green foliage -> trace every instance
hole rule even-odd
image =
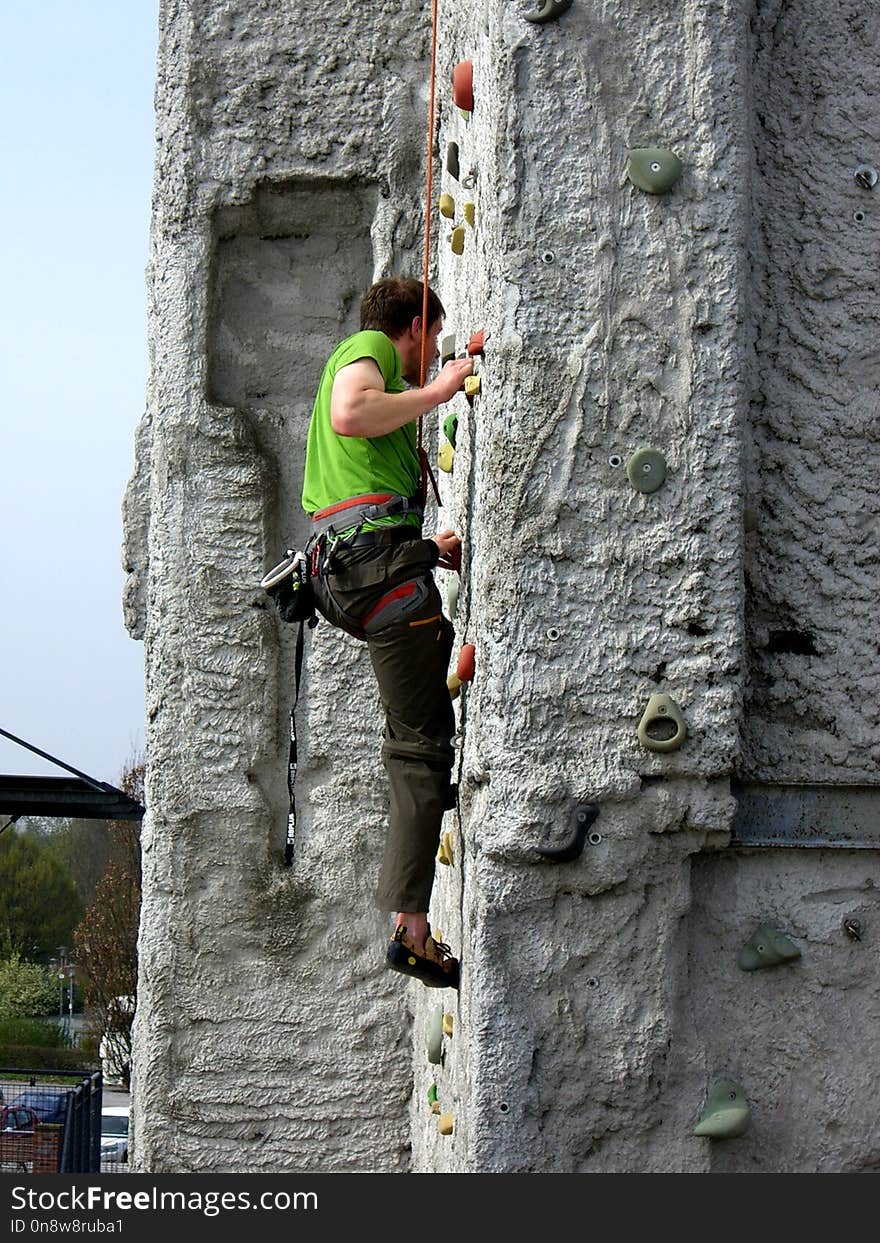
[[[0,963],[0,1019],[19,1016],[32,1017],[52,1015],[56,1011],[58,992],[55,981],[42,965],[23,960],[17,951]]]
[[[5,1054],[9,1047],[20,1046],[60,1049],[71,1047],[71,1041],[64,1027],[55,1022],[47,1022],[37,1019],[17,1017],[0,1018],[0,1060],[5,1064]]]
[[[21,831],[24,836],[45,847],[69,873],[76,887],[83,909],[91,903],[96,887],[108,864],[112,849],[112,835],[107,821],[72,818],[33,818],[21,821]]]
[[[82,907],[75,885],[66,868],[44,844],[8,829],[0,838],[0,892],[3,896],[0,912],[0,956],[9,957],[16,952],[29,958],[49,958],[59,945],[71,945],[73,931],[81,915]]]
[[[68,1071],[98,1069],[99,1062],[95,1057],[84,1054],[82,1050],[60,1047],[32,1046],[5,1046],[0,1043],[0,1063],[5,1069],[36,1070],[40,1069]],[[53,1075],[52,1082],[57,1079]]]

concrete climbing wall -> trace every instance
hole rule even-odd
[[[318,21],[305,5],[168,1],[162,5],[158,88],[158,150],[150,286],[152,367],[147,418],[139,433],[137,468],[126,499],[127,621],[145,641],[148,700],[148,814],[144,829],[144,895],[134,1078],[134,1164],[149,1170],[401,1170],[408,1164],[409,1023],[407,995],[380,965],[387,922],[372,906],[385,804],[378,763],[379,722],[365,655],[352,640],[334,644],[323,630],[312,635],[300,717],[300,810],[291,868],[283,865],[287,835],[287,716],[293,693],[293,649],[257,585],[266,568],[303,535],[299,496],[306,429],[327,347],[356,328],[358,298],[375,274],[397,268],[418,244],[426,35],[416,2],[325,6]]]
[[[877,649],[870,630],[878,561],[871,451],[877,403],[877,297],[871,281],[879,195],[852,174],[876,163],[877,106],[864,53],[878,22],[854,5],[713,0],[580,2],[546,25],[525,21],[539,0],[440,1],[435,191],[454,196],[455,218],[434,217],[438,287],[460,352],[477,326],[490,332],[473,405],[461,395],[453,472],[441,475],[443,514],[466,539],[456,622],[459,643],[474,642],[478,671],[457,702],[459,807],[446,818],[454,863],[439,868],[431,921],[463,956],[462,992],[437,994],[381,971],[385,921],[370,910],[384,813],[377,701],[360,646],[320,626],[309,639],[293,864],[285,868],[287,722],[293,652],[253,584],[303,525],[297,507],[304,437],[315,383],[328,349],[352,327],[358,297],[374,275],[419,268],[429,4],[275,6],[205,1],[162,8],[149,406],[127,501],[128,621],[145,638],[149,710],[145,890],[135,1068],[135,1158],[140,1169],[535,1171],[863,1170],[877,1165],[868,1079],[877,1054],[876,855]],[[749,1131],[719,1142],[692,1134],[712,1081],[735,1080],[752,1106]],[[684,170],[667,194],[647,194],[626,178],[628,148],[671,148]],[[647,750],[636,729],[654,694],[673,697],[688,731],[676,751]],[[740,971],[736,955],[762,921],[792,937],[801,958],[769,970]],[[551,863],[536,853],[570,838],[582,803],[601,808],[579,858]],[[643,447],[661,452],[668,476],[656,492],[637,491],[626,468]],[[474,110],[464,115],[452,100],[453,66],[473,61]],[[453,1026],[433,1064],[425,1046],[444,1008]],[[441,1135],[427,1096],[431,1084],[453,1133]],[[458,177],[445,164],[448,143],[458,144]]]

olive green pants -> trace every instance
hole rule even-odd
[[[415,578],[423,589],[413,607],[395,605],[396,618],[383,625],[381,610],[373,619],[374,630],[366,638],[385,714],[383,760],[389,779],[390,808],[388,829],[376,900],[378,908],[391,911],[428,912],[443,812],[455,804],[450,779],[454,756],[451,741],[455,726],[452,704],[446,681],[454,633],[452,625],[443,615],[440,596],[431,574],[439,552],[434,542],[416,538],[401,542],[337,549],[329,556],[327,577],[313,580],[319,611],[332,624],[354,633],[385,593]]]

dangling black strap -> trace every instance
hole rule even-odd
[[[305,621],[300,621],[296,641],[294,675],[295,683],[295,693],[289,716],[290,741],[287,780],[290,801],[289,805],[287,835],[284,858],[285,866],[292,866],[296,827],[296,815],[294,791],[297,767],[297,740],[295,712],[299,696],[304,650],[304,631]],[[309,622],[310,626],[314,625],[317,619],[312,617]]]

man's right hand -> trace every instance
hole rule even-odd
[[[470,357],[463,359],[452,359],[445,364],[437,376],[427,387],[436,398],[436,405],[448,401],[463,388],[464,380],[473,373],[473,361]]]

